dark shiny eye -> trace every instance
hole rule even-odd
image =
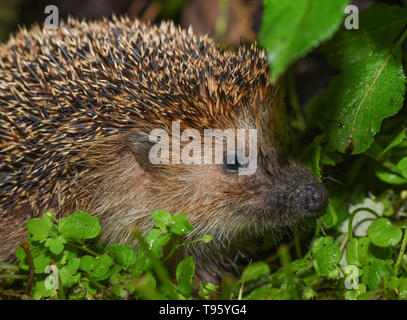
[[[248,163],[244,164],[239,163],[238,159],[237,154],[232,154],[234,155],[225,155],[223,162],[223,165],[226,171],[230,173],[237,173],[239,168],[243,168],[248,166]]]

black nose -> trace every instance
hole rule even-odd
[[[326,190],[323,184],[321,183],[314,183],[305,187],[305,208],[311,212],[319,212],[325,208],[327,208],[326,207],[328,203],[328,195]]]

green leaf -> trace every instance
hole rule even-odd
[[[358,239],[356,238],[352,238],[349,242],[349,243],[346,249],[346,259],[348,264],[351,265],[359,266],[360,265],[359,258],[359,246]]]
[[[396,174],[391,172],[379,171],[375,171],[376,176],[381,180],[389,184],[398,185],[404,184],[407,183],[407,179],[404,178]]]
[[[292,0],[288,1],[274,0],[264,0],[264,7],[263,20],[259,36],[259,40],[261,45],[268,49],[268,57],[271,64],[272,74],[273,80],[276,80],[288,67],[293,62],[320,44],[320,42],[332,36],[338,27],[344,15],[344,8],[349,0],[331,0],[327,1],[313,0]]]
[[[305,150],[301,156],[302,160],[316,177],[321,178],[320,162],[322,146],[321,148],[321,140],[323,139],[323,135],[318,135],[314,140]]]
[[[71,287],[79,281],[81,275],[78,271],[79,268],[81,263],[81,259],[79,258],[73,257],[69,260],[68,264],[65,265],[59,269],[59,277],[61,281],[61,285],[64,287],[69,288]]]
[[[328,150],[325,148],[321,156],[321,160],[320,162],[325,165],[330,165],[334,166],[338,163],[342,161],[342,158],[340,154],[335,151],[332,151]]]
[[[128,245],[124,245],[112,244],[113,245],[109,245],[107,249],[108,249],[111,254],[120,264],[126,268],[127,268],[134,264],[135,263],[137,254],[136,253],[132,247]]]
[[[51,218],[47,216],[43,216],[42,218],[36,218],[30,219],[27,223],[27,228],[32,237],[31,239],[34,241],[44,241],[47,237],[52,227],[52,222]]]
[[[34,270],[36,275],[37,274],[43,274],[45,273],[45,269],[49,266],[51,262],[51,258],[42,254],[41,254],[37,256],[33,256]]]
[[[77,211],[62,219],[59,224],[59,229],[61,233],[65,238],[70,239],[77,239],[77,240],[94,238],[100,233],[101,227],[98,219],[92,216],[87,213],[81,211]]]
[[[259,261],[260,262],[255,262],[246,267],[243,272],[241,278],[245,282],[258,279],[260,276],[269,274],[270,272],[270,267],[265,262]]]
[[[58,255],[59,254],[63,251],[64,247],[64,245],[67,241],[61,236],[56,237],[58,238],[48,238],[45,243],[45,247],[48,247],[50,251],[54,254]]]
[[[370,254],[369,249],[371,241],[370,240],[368,237],[363,237],[359,239],[358,240],[358,255],[359,261],[361,264],[362,265],[366,265],[368,262]]]
[[[379,286],[382,280],[386,279],[391,276],[393,272],[391,267],[388,262],[379,259],[371,258],[371,259],[368,265],[362,269],[362,282],[367,284],[370,290],[376,290]]]
[[[400,228],[393,226],[389,220],[385,218],[380,218],[372,223],[367,230],[369,238],[375,246],[383,247],[394,246],[400,241],[402,236],[402,232]]]
[[[137,284],[137,289],[136,289],[143,299],[152,300],[162,300],[166,298],[160,293],[160,292],[155,289],[156,287],[156,281],[154,277],[151,273],[147,272],[139,279],[139,280]]]
[[[290,293],[284,290],[282,290],[278,288],[259,288],[252,291],[246,296],[242,299],[245,300],[289,300],[291,297]]]
[[[317,295],[317,293],[310,287],[305,287],[302,293],[302,296],[304,300],[310,300],[316,297]]]
[[[167,212],[161,211],[154,211],[152,214],[152,218],[155,222],[155,226],[161,230],[162,232],[166,232],[166,227],[170,228],[170,231],[178,235],[182,235],[191,232],[193,228],[190,223],[186,220],[187,215],[186,213],[182,213],[175,216]]]
[[[401,159],[397,165],[397,169],[400,171],[403,176],[403,177],[407,179],[407,157],[405,157]]]
[[[352,148],[353,154],[358,154],[368,149],[372,143],[374,136],[379,130],[383,119],[394,115],[399,111],[403,104],[405,89],[405,77],[401,61],[401,51],[400,46],[402,38],[400,34],[407,22],[406,10],[398,7],[392,7],[385,5],[371,7],[360,14],[361,25],[359,31],[342,29],[328,44],[325,51],[333,64],[344,71],[332,79],[327,89],[312,99],[306,107],[307,111],[320,110],[316,117],[323,117],[318,121],[323,124],[325,132],[327,132],[329,143],[334,149],[344,153]],[[369,43],[368,49],[360,45],[364,43]],[[397,31],[393,28],[397,24]]]
[[[215,295],[219,286],[216,285],[212,283],[204,283],[200,282],[200,285],[199,296],[204,299],[209,300],[211,296],[211,295]]]
[[[89,294],[94,295],[97,293],[97,290],[92,287],[89,281],[90,280],[84,279],[83,278],[80,282],[81,285],[87,290]]]
[[[88,272],[95,280],[102,280],[107,279],[110,275],[110,268],[114,263],[113,259],[108,255],[104,255],[96,258],[88,255],[86,255],[81,258],[80,262],[80,266],[81,270]]]
[[[162,249],[169,241],[171,239],[171,235],[169,234],[163,234],[157,229],[151,229],[147,234],[145,238],[145,240],[148,246],[152,253],[153,253],[159,258],[163,257]]]
[[[16,257],[20,260],[18,266],[18,267],[23,270],[29,270],[30,267],[27,260],[27,255],[25,251],[21,247],[17,247],[15,251],[16,255]]]
[[[378,156],[378,159],[382,158],[384,155],[392,149],[399,145],[406,137],[406,131],[404,128],[386,147]]]
[[[193,276],[195,272],[195,266],[196,262],[194,261],[192,256],[189,256],[178,264],[176,271],[177,287],[180,292],[187,297],[190,296],[194,285],[193,280]]]
[[[397,288],[399,292],[399,299],[406,300],[407,298],[407,278],[400,278],[399,280],[398,278]]]
[[[207,243],[211,242],[213,238],[212,237],[211,235],[206,235],[202,238],[202,242],[203,240],[206,244]]]
[[[161,229],[162,233],[166,231],[166,227],[168,227],[174,223],[174,216],[171,214],[167,212],[159,210],[152,212],[152,219],[155,223],[155,226],[160,229]]]
[[[338,245],[335,243],[333,243],[333,238],[329,236],[327,237],[322,237],[315,240],[312,246],[312,254],[314,266],[317,273],[321,276],[328,276],[329,274],[336,266],[341,260],[341,252]]]
[[[48,290],[45,286],[45,281],[36,281],[33,289],[33,293],[32,295],[33,299],[38,300],[49,297],[53,292],[55,290],[52,288],[48,288]]]
[[[170,230],[174,233],[178,235],[184,235],[190,233],[193,229],[193,228],[186,218],[187,218],[187,214],[186,213],[182,213],[177,215],[174,217],[174,224],[170,226]]]
[[[353,149],[353,154],[357,154],[367,150],[373,141],[374,135],[379,131],[382,120],[397,113],[402,106],[405,89],[405,77],[399,56],[396,58],[388,51],[387,54],[375,55],[368,58],[362,63],[353,65],[331,80],[328,89],[312,99],[310,103],[306,108],[324,110],[325,128],[331,146],[341,152],[346,152],[349,148]]]
[[[365,10],[361,11],[359,19],[359,30],[349,30],[342,26],[340,31],[336,33],[334,37],[326,43],[323,50],[327,57],[330,64],[338,69],[342,70],[353,64],[362,63],[366,63],[367,58],[375,54],[389,51],[394,42],[400,35],[407,23],[407,9],[399,6],[392,6],[385,4],[376,4]]]

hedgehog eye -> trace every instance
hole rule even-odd
[[[223,163],[224,168],[227,172],[232,173],[237,173],[239,168],[244,168],[248,166],[248,163],[243,164],[238,161],[237,153],[233,153],[235,154],[228,154],[224,156]]]

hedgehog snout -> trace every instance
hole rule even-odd
[[[300,200],[301,198],[302,205],[308,212],[320,214],[327,207],[328,203],[328,194],[326,189],[324,185],[319,182],[314,182],[316,183],[309,184],[299,190],[300,196],[301,194]]]

